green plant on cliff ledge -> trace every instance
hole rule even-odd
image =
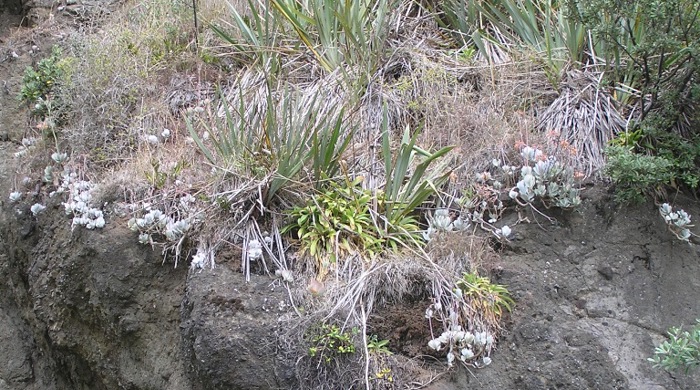
[[[606,150],[608,161],[605,168],[605,172],[612,180],[615,185],[615,197],[618,202],[625,203],[641,203],[644,199],[645,195],[658,190],[663,186],[669,184],[673,178],[672,168],[674,163],[662,157],[643,155],[635,153],[628,147],[617,145],[610,145]]]
[[[367,343],[367,349],[369,353],[380,354],[390,355],[392,354],[388,347],[389,341],[385,339],[379,340],[377,335],[373,335],[368,338]]]
[[[681,331],[681,329],[676,327],[671,328],[668,333],[669,339],[657,347],[654,352],[654,356],[647,360],[653,363],[654,367],[659,367],[671,371],[683,368],[686,374],[692,368],[700,365],[700,320],[697,320],[697,324],[689,331]]]
[[[47,103],[54,87],[59,80],[66,75],[67,69],[70,64],[69,60],[62,58],[62,51],[58,46],[54,46],[50,56],[39,61],[36,68],[27,67],[23,77],[19,97],[20,100],[29,104],[36,104],[33,110],[37,115],[44,116],[48,113]]]
[[[351,182],[348,178],[345,184],[331,183],[329,188],[313,196],[305,205],[295,207],[288,212],[291,222],[282,229],[282,233],[292,232],[296,233],[301,243],[301,251],[307,253],[316,259],[319,274],[321,278],[327,273],[329,266],[337,261],[339,255],[350,252],[356,249],[370,257],[374,257],[382,248],[384,241],[376,227],[370,212],[372,200],[371,192],[360,187],[361,177]]]
[[[309,356],[313,358],[318,358],[322,361],[327,364],[331,363],[334,359],[344,355],[350,355],[356,352],[352,337],[359,332],[355,327],[350,332],[346,332],[336,325],[323,324],[318,330],[318,333],[311,340],[311,345],[308,351]]]

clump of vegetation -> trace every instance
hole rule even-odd
[[[153,146],[150,138],[161,134],[165,128],[175,131],[180,125],[178,117],[180,109],[195,105],[211,96],[200,93],[211,87],[201,79],[204,71],[215,73],[215,67],[201,62],[195,39],[201,39],[204,44],[212,36],[211,32],[196,35],[192,22],[191,2],[183,1],[144,0],[115,11],[96,32],[89,34],[70,34],[63,50],[70,57],[70,77],[52,92],[54,98],[70,109],[61,109],[62,139],[70,148],[69,152],[87,158],[90,164],[102,168],[121,168],[121,163],[140,158],[148,145]],[[213,2],[203,2],[197,6],[199,19],[208,19],[217,11]],[[191,79],[182,73],[200,67],[200,76]]]
[[[431,10],[424,3],[384,1],[271,0],[227,3],[225,12],[207,12],[207,1],[198,9],[208,28],[192,30],[190,3],[141,0],[97,34],[71,40],[72,77],[66,79],[59,52],[27,73],[21,98],[31,104],[57,96],[68,108],[58,144],[65,144],[89,166],[114,167],[125,173],[131,226],[141,243],[163,245],[167,254],[188,256],[194,269],[213,262],[220,245],[233,245],[241,253],[242,271],[250,278],[251,262],[261,263],[261,272],[278,271],[293,298],[302,301],[289,332],[299,331],[313,371],[299,381],[311,388],[367,387],[388,388],[402,381],[384,341],[371,337],[360,344],[356,334],[366,335],[369,318],[382,304],[399,301],[410,294],[433,299],[427,315],[441,326],[428,345],[446,355],[449,365],[460,362],[480,367],[488,365],[500,331],[500,320],[515,304],[507,289],[478,272],[478,255],[463,246],[471,227],[480,227],[507,241],[512,228],[495,225],[509,203],[537,212],[543,207],[576,208],[581,202],[577,179],[595,173],[603,164],[600,151],[617,135],[617,145],[609,146],[606,172],[618,187],[618,201],[630,202],[679,182],[697,189],[699,148],[691,135],[691,107],[697,99],[697,27],[686,23],[699,7],[688,0],[672,0],[655,12],[646,0],[625,3],[635,12],[623,15],[610,0],[580,1],[530,0],[444,1]],[[105,217],[77,203],[89,198],[78,190],[66,210],[75,216],[74,224],[103,226]],[[690,217],[669,207],[659,209],[674,234],[687,240]],[[676,18],[674,9],[687,13],[661,37],[647,33]],[[322,295],[294,284],[302,279],[324,284]],[[545,131],[553,148],[537,146]],[[44,172],[46,185],[56,180],[50,168]],[[10,201],[20,202],[26,195],[13,190]],[[439,246],[450,239],[458,242],[441,252]],[[517,59],[520,65],[491,66]],[[513,140],[527,140],[512,151]],[[434,19],[443,33],[435,35]]]
[[[608,161],[604,172],[610,177],[615,185],[615,196],[617,201],[621,203],[641,203],[647,195],[660,191],[662,186],[670,184],[673,177],[672,162],[662,157],[642,155],[633,152],[625,146],[611,145],[606,150]]]
[[[634,147],[635,156],[622,150],[611,150],[615,165],[611,169],[618,172],[614,181],[632,179],[620,176],[619,168],[622,163],[640,175],[638,185],[623,184],[621,199],[640,200],[639,196],[631,195],[632,187],[642,191],[661,184],[685,185],[694,191],[698,188],[698,170],[700,155],[697,143],[699,118],[694,114],[700,102],[700,92],[697,76],[700,72],[700,27],[697,22],[700,12],[700,3],[689,0],[675,0],[664,2],[640,0],[623,3],[607,0],[588,2],[573,1],[575,13],[584,25],[591,30],[594,43],[601,49],[596,52],[604,59],[603,65],[607,72],[609,81],[615,88],[618,101],[633,106],[628,134],[635,134],[636,139],[623,141],[627,146]],[[651,179],[654,174],[660,175],[657,181]],[[652,160],[649,156],[659,157]]]
[[[306,167],[314,174],[310,177],[314,188],[325,178],[334,176],[339,169],[340,157],[347,147],[353,133],[353,122],[347,118],[341,107],[337,109],[327,102],[322,90],[296,91],[283,85],[272,85],[259,73],[255,79],[242,81],[232,93],[234,100],[233,109],[223,94],[219,102],[223,120],[216,115],[195,121],[187,117],[187,125],[190,135],[207,160],[224,171],[233,171],[253,181],[260,182],[265,187],[263,203],[268,206],[279,197],[283,191],[294,191],[304,187],[297,184]],[[196,124],[208,136],[213,147],[207,145],[195,126]]]
[[[377,227],[371,213],[372,196],[370,191],[357,188],[363,178],[357,178],[352,183],[348,180],[342,185],[331,182],[328,190],[315,195],[303,206],[298,206],[289,211],[291,222],[282,229],[281,233],[293,232],[298,236],[302,250],[317,259],[320,277],[325,276],[329,266],[337,261],[339,257],[355,251],[372,258],[381,252],[385,239]]]
[[[518,142],[519,153],[522,163],[513,165],[500,158],[493,159],[490,168],[476,174],[475,180],[454,201],[459,207],[458,217],[454,218],[437,210],[434,218],[427,219],[430,225],[425,235],[428,240],[434,232],[441,231],[463,230],[472,224],[493,233],[498,237],[507,239],[512,232],[511,227],[506,225],[499,227],[494,226],[507,208],[503,198],[505,194],[519,207],[526,207],[547,218],[539,209],[556,207],[563,209],[573,209],[581,205],[580,190],[577,182],[583,174],[575,170],[569,161],[574,152],[565,140],[556,144],[553,155],[548,155],[541,149],[532,147]]]
[[[603,58],[605,67],[610,70],[614,83],[623,83],[632,88],[627,91],[637,91],[635,99],[640,108],[639,117],[640,122],[650,121],[660,131],[669,131],[677,125],[684,127],[685,118],[700,101],[695,76],[700,70],[698,55],[700,48],[700,27],[697,22],[700,11],[700,4],[693,0],[675,0],[660,2],[653,0],[637,0],[622,3],[610,0],[571,1],[571,11],[592,33],[593,44],[600,48],[595,52]]]
[[[700,365],[700,319],[698,322],[690,331],[683,331],[679,328],[675,327],[670,329],[668,333],[669,339],[657,347],[654,352],[654,356],[648,359],[656,367],[671,371],[682,369],[687,373],[692,369]]]
[[[368,338],[367,342],[367,346],[368,352],[372,354],[387,355],[392,355],[388,347],[389,341],[385,339],[380,341],[377,335],[373,335]]]
[[[327,364],[334,362],[339,365],[339,361],[335,360],[344,355],[353,355],[356,351],[353,338],[358,333],[358,329],[354,328],[350,331],[345,331],[336,325],[322,324],[315,335],[310,340],[311,345],[308,350],[308,354],[311,358],[315,358]]]
[[[531,205],[537,198],[547,207],[570,208],[579,206],[581,202],[579,191],[575,183],[573,168],[566,166],[557,160],[555,156],[545,156],[541,150],[524,145],[520,153],[524,161],[524,165],[520,168],[519,179],[514,187],[509,192],[509,197],[522,205]],[[511,166],[501,166],[497,160],[497,167],[502,169],[506,175],[517,174],[517,167]]]
[[[62,49],[57,46],[53,46],[50,56],[43,59],[38,62],[35,68],[31,67],[27,67],[23,76],[21,89],[19,95],[20,100],[32,106],[32,112],[42,119],[48,115],[53,107],[61,105],[61,100],[55,101],[52,94],[58,83],[67,82],[72,69],[72,59],[69,57],[64,57]]]
[[[441,335],[428,343],[429,347],[437,351],[445,350],[448,364],[450,367],[457,361],[479,367],[485,367],[491,363],[490,353],[501,328],[500,320],[505,311],[511,312],[514,302],[505,286],[491,283],[488,278],[480,276],[475,272],[465,272],[455,285],[451,293],[436,300],[426,312],[426,316],[430,321],[435,317],[439,319],[444,330]]]

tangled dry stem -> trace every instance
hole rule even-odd
[[[576,168],[582,170],[588,176],[601,170],[606,162],[602,152],[612,139],[626,128],[626,122],[619,113],[616,102],[610,94],[600,85],[603,75],[592,71],[579,71],[575,70],[568,72],[566,79],[562,82],[562,90],[558,98],[546,109],[541,113],[537,127],[543,131],[554,131],[560,135],[561,139],[566,141],[576,149]]]

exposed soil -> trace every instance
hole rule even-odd
[[[697,389],[700,377],[696,374],[668,373],[652,367],[647,359],[671,326],[692,325],[700,310],[696,297],[700,294],[700,248],[677,241],[666,227],[652,204],[620,209],[616,207],[608,190],[601,185],[584,191],[585,203],[579,211],[548,213],[557,220],[553,224],[535,213],[528,216],[532,223],[516,225],[516,238],[501,248],[500,270],[493,275],[493,281],[507,285],[517,302],[491,366],[476,370],[455,370],[450,378],[431,385],[429,389],[471,388],[506,389]],[[427,303],[384,308],[374,319],[379,323],[372,328],[382,338],[390,339],[393,352],[412,357],[434,355],[424,343],[430,335],[427,321],[423,316]],[[678,195],[674,203],[694,215],[700,213],[698,201]],[[511,214],[504,221],[512,225],[518,217]]]
[[[246,389],[295,388],[294,363],[280,358],[275,343],[280,317],[289,311],[286,292],[268,276],[256,276],[247,284],[235,263],[222,262],[217,269],[195,272],[163,262],[160,254],[138,244],[121,217],[112,216],[103,232],[72,230],[57,201],[36,219],[28,210],[33,200],[10,206],[7,196],[16,183],[14,153],[27,127],[26,112],[16,99],[24,69],[59,38],[54,34],[19,29],[20,16],[0,13],[0,267],[0,390],[53,389]],[[496,282],[507,285],[517,303],[489,367],[477,370],[454,369],[427,387],[431,389],[700,389],[700,375],[663,372],[646,361],[669,327],[692,324],[700,314],[700,247],[681,243],[669,232],[652,204],[618,210],[606,188],[599,185],[586,189],[582,209],[571,213],[551,212],[555,224],[534,213],[523,212],[532,222],[515,225],[518,215],[507,216],[504,222],[514,227],[515,239],[501,247],[500,271],[493,276]],[[375,315],[372,332],[389,340],[394,353],[437,363],[435,358],[425,358],[430,332],[425,315],[426,301],[420,300],[388,308]],[[674,202],[697,219],[700,215],[699,201],[679,195]]]
[[[700,304],[696,298],[700,292],[700,283],[698,279],[700,250],[697,245],[684,244],[670,234],[652,204],[616,209],[609,194],[602,188],[587,189],[585,203],[579,212],[556,215],[558,223],[554,226],[530,224],[503,252],[505,270],[498,281],[507,284],[519,303],[507,336],[503,339],[492,368],[475,373],[475,380],[485,388],[560,389],[596,388],[601,389],[698,389],[698,376],[675,375],[654,368],[646,361],[669,327],[693,324],[700,311]],[[697,200],[678,196],[673,203],[695,216],[700,213]]]

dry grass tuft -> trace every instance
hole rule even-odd
[[[195,32],[193,24],[191,5],[183,0],[173,3],[160,0],[145,0],[116,11],[100,30],[91,34],[75,34],[69,37],[69,55],[73,56],[74,67],[69,78],[60,84],[56,98],[62,103],[58,114],[66,124],[61,137],[76,155],[84,155],[92,163],[102,167],[113,167],[132,157],[143,145],[147,136],[160,134],[163,129],[177,126],[177,109],[193,100],[182,102],[164,100],[163,96],[170,96],[174,84],[183,84],[177,81],[180,69],[198,68],[200,79],[206,66],[195,49]],[[215,2],[207,1],[200,4],[202,18],[219,11],[220,6],[215,6]],[[209,35],[205,34],[199,38],[206,39]]]
[[[390,255],[369,264],[358,256],[350,256],[339,262],[334,274],[330,275],[319,289],[313,272],[307,271],[296,275],[297,285],[292,291],[293,302],[305,302],[303,315],[289,319],[289,331],[280,338],[290,349],[289,354],[303,357],[310,344],[305,332],[322,323],[335,323],[345,330],[360,329],[359,335],[355,341],[357,350],[361,350],[367,342],[368,319],[371,313],[381,312],[381,308],[406,300],[442,302],[445,307],[462,307],[461,303],[455,300],[453,289],[465,270],[493,269],[497,257],[487,244],[486,239],[460,234],[443,234],[432,241],[425,253]],[[388,383],[377,380],[375,388],[411,388],[418,384],[407,382],[412,377],[397,374],[411,366],[397,360],[365,353],[363,359],[346,357],[334,367],[317,364],[315,360],[304,357],[298,360],[297,369],[304,388],[334,388],[347,387],[347,378],[353,378],[360,387],[363,383],[360,378],[371,378],[383,370],[394,372],[394,387],[382,387]],[[501,330],[498,324],[479,319],[477,308],[466,308],[458,314],[465,329],[486,331],[496,338]],[[447,315],[437,313],[432,325],[438,334],[449,327]],[[313,292],[309,291],[312,284]]]
[[[565,141],[575,149],[576,155],[576,167],[588,176],[602,169],[606,161],[602,152],[612,139],[626,128],[626,122],[619,113],[616,102],[610,94],[600,86],[602,74],[589,71],[570,71],[562,82],[560,95],[552,104],[539,115],[537,129],[547,132],[553,132],[559,136],[561,141]]]

